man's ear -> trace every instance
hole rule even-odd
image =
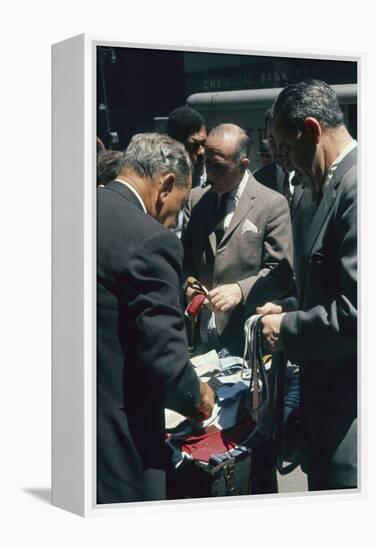
[[[307,117],[304,121],[304,129],[305,129],[311,132],[314,138],[315,142],[316,143],[317,143],[322,133],[322,128],[319,122],[316,118],[312,117]]]
[[[245,170],[249,167],[250,161],[249,159],[245,157],[246,158],[241,159],[241,165],[244,170]]]
[[[169,194],[173,189],[175,184],[176,178],[175,174],[171,173],[167,173],[165,174],[161,174],[158,181],[158,204],[163,205]]]

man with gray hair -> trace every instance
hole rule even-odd
[[[357,467],[357,145],[344,124],[344,117],[334,90],[327,83],[317,80],[309,80],[287,86],[282,90],[273,107],[272,132],[279,151],[304,179],[304,185],[310,188],[316,199],[318,207],[306,237],[300,266],[297,272],[298,301],[289,300],[280,304],[268,303],[257,311],[262,315],[263,334],[267,346],[273,351],[283,351],[286,357],[301,366],[301,387],[302,467],[307,474],[309,490],[350,489],[358,486]]]
[[[209,386],[200,382],[189,360],[185,329],[180,303],[180,283],[183,253],[181,243],[169,229],[175,226],[178,213],[187,200],[191,185],[191,163],[183,145],[168,137],[157,134],[139,134],[133,137],[124,155],[119,176],[105,187],[98,189],[97,214],[97,500],[98,504],[165,499],[165,472],[168,466],[164,439],[164,408],[167,407],[194,418],[206,418],[210,416],[214,401],[213,393]]]

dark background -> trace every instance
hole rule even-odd
[[[118,149],[125,149],[132,135],[138,132],[155,131],[154,117],[167,117],[171,110],[186,103],[187,97],[193,93],[282,87],[291,82],[309,78],[319,78],[331,84],[357,83],[357,62],[241,55],[214,53],[204,53],[149,49],[125,48],[115,48],[100,46],[97,49],[97,134],[107,148]],[[356,106],[352,106],[354,112],[352,117],[356,120]]]

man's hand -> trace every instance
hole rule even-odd
[[[240,287],[237,283],[232,284],[227,284],[219,286],[215,288],[208,293],[208,298],[211,308],[215,311],[225,312],[226,311],[232,309],[241,303],[243,296]]]
[[[270,314],[264,315],[261,319],[262,333],[264,340],[265,345],[267,349],[273,352],[281,351],[283,348],[280,339],[280,329],[281,321],[285,313],[280,314]]]
[[[214,406],[215,398],[214,393],[211,387],[206,383],[200,382],[200,401],[196,407],[198,414],[195,418],[198,419],[205,419],[210,418]]]
[[[186,290],[186,300],[188,304],[191,301],[195,294],[197,294],[197,290],[194,289],[188,286]]]
[[[256,314],[261,315],[279,314],[283,312],[282,306],[271,302],[266,302],[263,306],[259,307],[256,308]]]
[[[195,296],[202,293],[200,293],[196,290],[188,287],[186,291],[186,304],[189,305]],[[204,301],[203,300],[203,305],[207,305],[209,303],[206,297]]]

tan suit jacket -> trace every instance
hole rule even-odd
[[[242,353],[243,345],[243,328],[245,319],[255,312],[256,306],[262,305],[266,302],[281,299],[291,291],[292,279],[292,242],[290,213],[287,201],[282,195],[262,185],[250,174],[241,198],[230,223],[217,249],[214,230],[216,222],[218,196],[210,187],[193,189],[187,206],[185,210],[182,239],[184,250],[184,274],[195,276],[210,289],[223,284],[238,283],[243,295],[243,303],[231,311],[216,314],[216,324],[221,346],[228,347],[231,352]]]

